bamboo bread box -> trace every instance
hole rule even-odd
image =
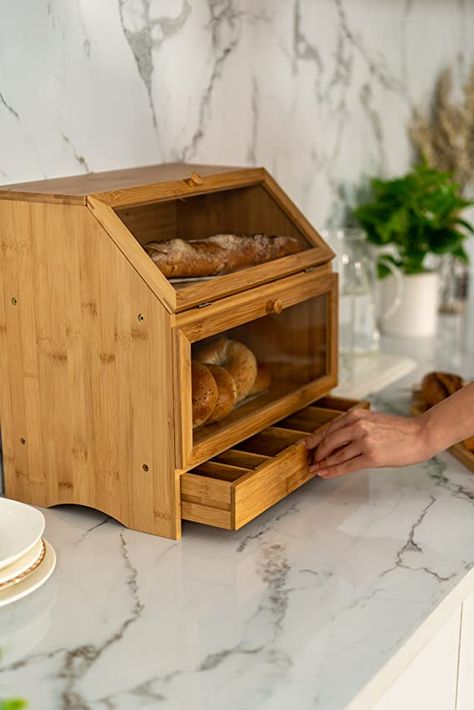
[[[337,277],[331,270],[332,251],[264,169],[170,164],[0,187],[1,278],[0,301],[0,415],[6,496],[35,505],[80,504],[103,511],[130,528],[175,539],[180,538],[183,518],[235,531],[311,478],[302,439],[358,403],[327,396],[337,382]],[[165,277],[142,246],[171,239],[200,240],[215,234],[282,235],[299,240],[297,253],[209,279],[173,282]],[[191,364],[202,345],[222,335],[246,345],[268,374],[270,384],[260,394],[243,399],[223,420],[193,428]]]

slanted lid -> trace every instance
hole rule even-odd
[[[0,187],[0,199],[26,200],[36,202],[87,206],[137,271],[170,312],[182,311],[231,294],[244,291],[254,286],[325,264],[333,258],[333,252],[318,233],[265,169],[176,163],[150,166],[9,185]],[[301,250],[290,255],[213,278],[212,282],[172,283],[151,260],[143,248],[149,242],[178,238],[186,240],[202,239],[219,233],[248,235],[263,234],[294,237],[300,242]]]
[[[104,172],[92,173],[21,183],[0,186],[0,198],[67,204],[86,204],[87,196],[97,194],[112,193],[138,187],[173,181],[182,181],[189,178],[194,173],[201,175],[210,175],[236,170],[231,167],[176,163],[150,165]]]

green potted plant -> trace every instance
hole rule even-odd
[[[464,262],[469,261],[463,244],[469,235],[474,232],[473,226],[461,216],[462,210],[474,203],[462,197],[460,186],[450,174],[429,166],[425,162],[416,165],[406,174],[401,177],[387,180],[373,179],[370,184],[371,195],[369,200],[359,205],[353,213],[366,232],[369,240],[404,273],[404,289],[399,309],[388,319],[384,321],[384,330],[390,334],[412,336],[434,334],[437,317],[438,275],[433,267],[437,261],[432,257],[450,254]],[[380,264],[379,271],[382,303],[392,301],[395,288],[394,280],[385,267]]]

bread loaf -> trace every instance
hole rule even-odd
[[[229,273],[238,269],[263,263],[298,252],[302,249],[300,242],[295,237],[281,236],[269,236],[261,234],[250,236],[240,236],[232,234],[221,234],[200,240],[184,240],[179,238],[165,241],[153,241],[145,245],[145,250],[167,278],[202,277]]]
[[[427,406],[432,406],[448,397],[456,391],[462,388],[464,383],[462,378],[456,374],[441,372],[432,372],[425,375],[422,381],[420,394],[423,401]]]

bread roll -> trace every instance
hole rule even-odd
[[[237,390],[237,401],[239,402],[248,396],[255,382],[257,371],[257,362],[255,356],[247,346],[241,343],[223,336],[207,342],[197,349],[194,355],[195,359],[202,363],[209,364],[218,365],[226,369],[232,376],[236,384]]]
[[[209,370],[203,363],[192,360],[191,366],[192,382],[192,410],[193,428],[196,428],[207,422],[214,410],[218,401],[218,388],[214,377]]]
[[[218,394],[217,402],[213,411],[206,423],[211,423],[219,421],[225,418],[233,409],[237,401],[237,388],[235,380],[227,370],[219,366],[210,364],[206,366],[214,377],[217,386]]]
[[[148,254],[166,277],[170,278],[193,277],[202,277],[229,273],[241,268],[263,263],[301,251],[302,247],[298,239],[286,236],[269,236],[261,234],[250,236],[242,236],[231,234],[219,234],[200,240],[184,240],[179,238],[170,240],[149,242],[144,248]]]
[[[420,394],[423,401],[429,406],[433,406],[463,387],[464,383],[462,378],[456,374],[441,372],[430,372],[422,379]]]

